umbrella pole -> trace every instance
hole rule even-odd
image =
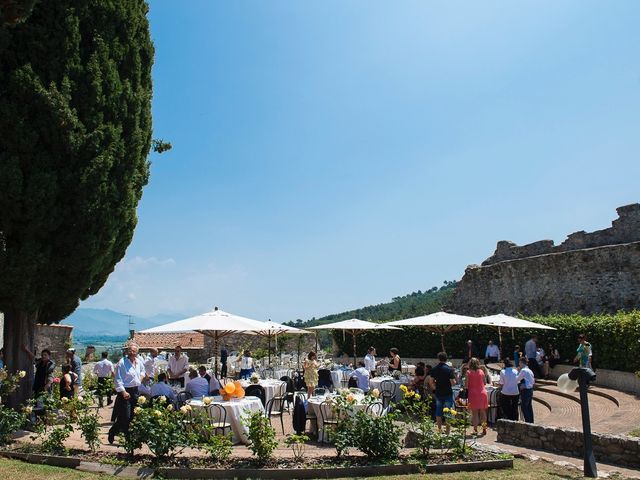
[[[217,379],[218,377],[218,334],[216,331],[214,334],[214,374]]]
[[[441,339],[441,344],[442,352],[446,352],[444,342],[444,332],[442,332],[440,333]]]
[[[499,346],[501,354],[502,354],[503,345],[502,344],[502,340],[501,327],[499,326],[498,325],[499,342]]]
[[[353,343],[353,351],[354,359],[353,368],[356,369],[357,367],[356,348],[356,334],[355,329],[352,333]]]
[[[269,334],[267,335],[268,341],[268,365],[271,366],[271,335]]]
[[[301,335],[298,335],[299,340],[298,341],[298,346],[297,365],[297,370],[300,370],[300,364],[301,346]]]

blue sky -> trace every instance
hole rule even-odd
[[[163,313],[197,314],[215,306],[254,318],[280,321],[317,316],[390,300],[396,296],[461,278],[467,265],[485,260],[502,238],[524,243],[548,238],[560,242],[572,231],[606,228],[615,217],[616,206],[640,201],[640,38],[638,1],[457,2],[308,1],[228,2],[151,0],[150,22],[156,49],[154,72],[154,136],[173,142],[173,151],[152,158],[152,175],[139,208],[139,221],[134,240],[105,287],[82,305],[144,315]]]

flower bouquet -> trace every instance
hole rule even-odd
[[[403,373],[399,370],[394,370],[391,375],[395,380],[399,380],[402,374]]]
[[[258,384],[260,380],[260,376],[257,372],[253,372],[250,377],[250,382],[253,384]]]

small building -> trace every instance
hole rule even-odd
[[[183,333],[150,333],[134,332],[133,341],[138,344],[140,352],[145,353],[149,352],[151,348],[156,348],[159,352],[163,351],[172,352],[178,345],[182,347],[184,353],[189,357],[190,361],[206,361],[208,357],[208,353],[205,349],[205,334],[195,332]]]

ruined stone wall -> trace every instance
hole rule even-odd
[[[611,228],[589,234],[582,232],[570,235],[568,239],[560,245],[554,247],[552,241],[537,242],[523,247],[514,246],[508,242],[499,242],[496,253],[480,266],[472,265],[467,268],[448,308],[457,313],[476,315],[500,313],[513,314],[590,313],[611,312],[640,308],[640,203],[617,209],[620,217]],[[591,246],[600,243],[607,244]]]
[[[65,364],[65,353],[70,344],[72,330],[73,326],[59,325],[46,325],[38,324],[36,326],[34,352],[38,358],[42,350],[46,348],[50,350],[53,358],[57,365]]]

